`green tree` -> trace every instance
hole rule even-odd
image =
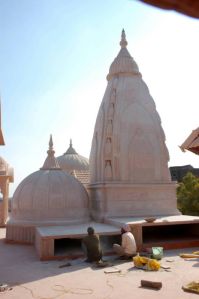
[[[188,172],[184,177],[182,181],[179,185],[177,189],[177,199],[178,209],[183,213],[181,214],[192,215],[199,215],[199,178],[195,176],[190,172]]]

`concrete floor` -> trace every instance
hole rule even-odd
[[[5,236],[5,229],[0,229],[0,283],[4,282],[14,286],[12,290],[7,291],[0,293],[0,299],[52,299],[56,298],[65,299],[122,299],[146,299],[153,298],[170,299],[197,298],[197,294],[186,293],[181,289],[182,285],[194,280],[199,280],[199,259],[189,260],[182,259],[178,256],[179,252],[191,252],[199,248],[178,250],[165,251],[162,264],[172,267],[169,271],[161,270],[157,272],[147,272],[134,268],[132,262],[113,261],[114,267],[121,270],[121,273],[107,274],[103,273],[108,268],[97,268],[92,265],[84,263],[82,259],[71,260],[71,266],[63,268],[59,268],[60,265],[65,264],[68,260],[43,262],[39,261],[33,246],[25,245],[21,245],[5,244],[3,239]],[[160,281],[163,283],[162,289],[158,291],[140,288],[140,283],[141,279]],[[113,260],[114,257],[108,257],[106,259]]]

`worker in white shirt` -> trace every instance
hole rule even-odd
[[[121,245],[117,244],[113,244],[113,249],[117,255],[125,259],[126,258],[128,259],[136,254],[136,249],[137,251],[135,239],[132,233],[131,234],[131,229],[129,225],[128,224],[124,224],[121,229],[122,239]]]

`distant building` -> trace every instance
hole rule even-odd
[[[189,172],[190,172],[194,175],[198,177],[199,177],[199,168],[194,168],[193,166],[189,165],[185,165],[183,166],[174,166],[169,168],[170,170],[172,180],[175,181],[181,182],[184,176]]]
[[[183,152],[186,152],[184,151],[188,150],[198,155],[199,155],[199,126],[198,128],[192,131],[192,132],[180,147]]]

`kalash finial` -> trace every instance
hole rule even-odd
[[[64,153],[64,155],[69,154],[77,154],[77,153],[73,147],[72,143],[72,139],[70,139],[70,142],[68,150]]]
[[[47,151],[48,155],[49,155],[53,156],[55,152],[53,149],[53,143],[52,134],[50,134],[49,146],[49,150]]]
[[[128,44],[126,40],[126,35],[124,29],[122,31],[120,44],[121,48],[125,48],[127,45]]]
[[[54,156],[55,152],[53,148],[53,144],[52,133],[50,136],[49,144],[49,148],[47,152],[48,155],[44,163],[42,168],[39,169],[44,170],[55,170],[59,169],[59,170],[61,169],[58,163],[58,162]]]

